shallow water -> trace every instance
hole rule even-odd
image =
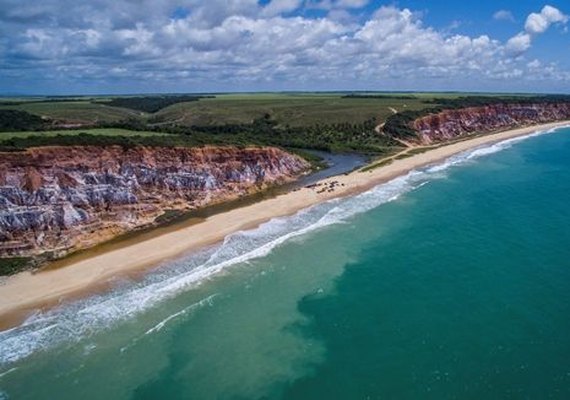
[[[294,216],[272,220],[257,229],[232,235],[220,246],[167,265],[141,282],[117,282],[114,291],[61,307],[49,313],[32,317],[23,326],[0,334],[0,387],[7,399],[95,399],[354,398],[461,398],[568,398],[570,394],[570,256],[570,129],[554,133],[509,141],[461,154],[443,163],[411,173],[358,196],[317,205]]]
[[[368,158],[359,154],[345,153],[332,153],[321,151],[310,151],[310,153],[319,156],[326,165],[326,168],[323,169],[301,178],[296,182],[291,185],[294,187],[301,187],[313,184],[323,179],[352,172],[356,169],[366,165]]]

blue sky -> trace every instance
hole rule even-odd
[[[570,93],[570,34],[568,30],[570,3],[563,1],[506,0],[467,2],[406,0],[389,2],[373,0],[91,0],[0,0],[0,94],[60,94],[304,90],[444,90],[542,92]]]

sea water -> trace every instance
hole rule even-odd
[[[251,231],[240,232],[226,238],[223,244],[164,265],[140,281],[117,280],[112,291],[31,316],[23,325],[0,333],[0,399],[393,399],[570,398],[570,128],[484,146],[415,171],[359,195],[314,206],[291,217],[274,219]]]

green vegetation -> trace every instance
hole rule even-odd
[[[381,167],[389,165],[393,163],[393,158],[389,158],[369,165],[361,169],[360,172],[368,172],[378,168]]]
[[[74,124],[81,123],[79,124],[95,125],[100,123],[115,122],[131,118],[141,118],[140,112],[122,108],[111,107],[101,104],[97,104],[87,100],[73,100],[69,101],[47,102],[39,102],[35,101],[27,102],[23,102],[18,105],[5,106],[0,106],[0,110],[18,110],[23,111],[63,124],[69,123]],[[25,130],[35,130],[30,127]],[[57,130],[58,124],[55,124]]]
[[[310,127],[315,125],[358,124],[375,118],[379,125],[396,110],[400,112],[425,108],[424,100],[426,95],[418,94],[416,99],[407,99],[411,95],[393,94],[383,94],[378,97],[362,98],[344,97],[347,93],[257,93],[253,94],[221,94],[211,97],[194,95],[186,96],[164,96],[167,100],[177,101],[189,98],[200,98],[200,101],[185,101],[170,105],[153,113],[127,108],[132,106],[124,102],[137,102],[144,97],[81,97],[59,98],[55,101],[44,98],[18,98],[0,103],[0,110],[11,109],[23,111],[54,121],[53,130],[64,124],[84,124],[92,127],[118,123],[130,120],[134,121],[148,129],[166,126],[186,127],[201,126],[216,126],[250,124],[267,114],[281,127]],[[149,99],[157,99],[157,96],[149,96]]]
[[[76,136],[81,134],[85,135],[104,136],[140,137],[151,136],[160,136],[169,135],[167,133],[148,131],[134,131],[125,129],[107,128],[99,128],[97,129],[79,129],[59,130],[37,131],[5,132],[0,132],[0,143],[13,138],[27,138],[31,136],[51,137],[56,136]]]
[[[213,99],[205,99],[198,102],[177,104],[166,108],[155,114],[149,119],[149,123],[174,123],[181,126],[214,126],[244,124],[249,124],[267,114],[280,126],[303,127],[328,124],[358,124],[375,118],[379,125],[389,116],[393,114],[390,107],[398,111],[421,109],[426,107],[421,98],[403,100],[397,96],[388,96],[380,98],[357,98],[343,97],[344,94],[241,94],[237,95],[218,95]]]
[[[435,149],[443,145],[433,145],[431,146],[424,146],[415,148],[411,148],[401,153],[389,158],[385,158],[378,162],[373,163],[361,169],[360,172],[367,172],[383,166],[390,165],[395,160],[399,160],[411,157],[420,154],[424,153],[430,150]]]
[[[417,98],[416,96],[408,95],[404,95],[380,94],[382,95],[376,94],[350,94],[343,96],[343,98],[360,99],[377,99],[400,100],[416,100]]]
[[[69,98],[45,97],[47,98],[31,99],[12,99],[0,101],[0,106],[16,106],[25,104],[44,103],[68,102],[75,101],[85,101],[85,98]]]
[[[417,134],[410,126],[410,122],[419,117],[446,109],[501,103],[516,103],[570,101],[570,96],[478,95],[463,95],[459,93],[393,93],[358,92],[354,93],[285,93],[219,94],[215,96],[181,95],[115,97],[21,98],[0,102],[0,119],[5,121],[0,130],[10,131],[0,135],[0,144],[4,150],[17,151],[29,146],[87,144],[95,145],[114,144],[125,146],[143,145],[152,146],[200,146],[208,144],[245,146],[252,145],[271,145],[291,149],[313,149],[340,152],[355,152],[383,156],[397,152],[403,146],[396,139],[413,140]],[[61,127],[76,127],[81,124],[82,129],[61,130]]]
[[[391,152],[398,144],[386,136],[377,134],[374,130],[375,121],[368,121],[362,124],[319,125],[307,128],[280,127],[267,115],[251,124],[237,125],[227,125],[219,127],[169,127],[153,128],[157,131],[134,131],[141,127],[136,124],[132,126],[127,122],[119,124],[120,128],[96,130],[107,134],[90,134],[91,130],[77,131],[71,134],[30,133],[23,134],[9,133],[10,137],[0,141],[0,148],[4,151],[19,151],[29,147],[53,145],[120,145],[126,147],[141,145],[154,147],[165,146],[183,146],[187,147],[209,145],[232,145],[243,147],[250,145],[271,145],[285,148],[310,149],[343,152],[358,152],[372,154],[383,154]],[[123,132],[116,135],[108,134],[109,132]],[[130,131],[124,129],[130,127]],[[126,136],[124,132],[129,132]]]
[[[15,110],[0,110],[0,132],[5,131],[20,131],[38,129],[44,125],[44,121],[41,117],[23,111]]]
[[[299,156],[304,159],[310,163],[313,170],[319,170],[327,167],[328,164],[325,162],[323,158],[315,154],[305,150],[297,148],[286,148],[286,150]]]
[[[159,215],[154,221],[155,224],[162,225],[170,222],[178,218],[179,218],[185,214],[184,211],[178,210],[173,210],[167,209],[169,210],[165,210],[163,214]]]
[[[570,102],[570,95],[544,95],[540,96],[530,96],[526,97],[520,96],[503,96],[499,97],[495,96],[463,96],[455,98],[436,98],[423,101],[427,104],[434,104],[438,105],[437,110],[448,109],[454,109],[470,107],[477,107],[496,104],[523,104],[543,103]]]
[[[392,115],[393,116],[388,117],[383,128],[383,131],[390,136],[393,137],[406,140],[414,139],[416,136],[416,131],[411,128],[410,125],[415,119],[433,112],[437,112],[436,109],[431,109],[416,111],[408,111]]]
[[[411,156],[421,154],[433,149],[440,147],[442,146],[440,145],[435,145],[431,146],[425,146],[411,149],[407,151],[407,154],[410,154]]]
[[[107,146],[116,145],[128,148],[137,146],[160,147],[173,147],[177,146],[184,147],[202,146],[208,144],[212,144],[213,141],[205,137],[192,137],[180,135],[161,135],[152,134],[123,136],[103,135],[93,135],[82,132],[74,135],[63,134],[55,135],[44,134],[19,137],[16,136],[0,141],[0,151],[22,151],[30,147],[51,146]],[[219,140],[217,144],[234,144]]]
[[[191,96],[186,95],[182,96],[155,96],[133,97],[119,97],[104,101],[95,101],[93,102],[109,106],[125,108],[141,111],[148,113],[154,113],[162,109],[174,104],[188,102],[194,102],[206,97],[206,96]],[[210,99],[213,96],[208,96]]]
[[[31,263],[32,259],[31,258],[17,257],[11,258],[0,258],[0,276],[5,276],[12,275],[18,272],[20,272],[31,267]]]
[[[302,127],[282,126],[269,114],[265,114],[262,118],[255,119],[252,123],[237,124],[194,126],[187,127],[174,125],[146,126],[146,129],[177,134],[189,137],[192,141],[207,142],[214,144],[230,144],[245,145],[249,144],[262,145],[270,145],[291,148],[303,148],[339,152],[357,152],[375,154],[382,154],[392,150],[393,146],[401,146],[397,142],[384,135],[378,134],[375,130],[377,122],[373,119],[358,123],[326,124],[318,124]],[[131,120],[108,126],[125,129],[138,130],[145,129],[145,125],[135,120]]]

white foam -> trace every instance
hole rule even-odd
[[[13,367],[15,368],[11,368],[6,371],[2,373],[0,373],[0,378],[1,378],[11,373],[12,372],[16,371],[19,368]]]
[[[219,294],[214,294],[177,312],[171,315],[164,319],[154,326],[145,332],[145,335],[154,334],[152,333],[158,332],[164,328],[169,322],[179,317],[187,314],[191,311],[206,304],[211,305],[213,299]]]
[[[451,167],[500,151],[528,138],[555,131],[549,130],[481,147],[453,156],[438,164],[410,172],[361,194],[349,198],[332,200],[303,210],[292,216],[275,218],[254,229],[235,233],[226,237],[221,245],[192,255],[160,268],[158,272],[150,275],[140,282],[126,283],[111,292],[68,304],[45,313],[36,313],[18,327],[0,333],[0,368],[6,368],[33,353],[82,340],[141,313],[202,283],[233,266],[262,257],[289,240],[333,224],[343,223],[352,217],[399,198],[404,194],[426,184],[430,181],[444,177],[443,172]],[[192,310],[197,304],[193,304],[159,322],[145,332],[151,334],[159,331],[172,320]]]

